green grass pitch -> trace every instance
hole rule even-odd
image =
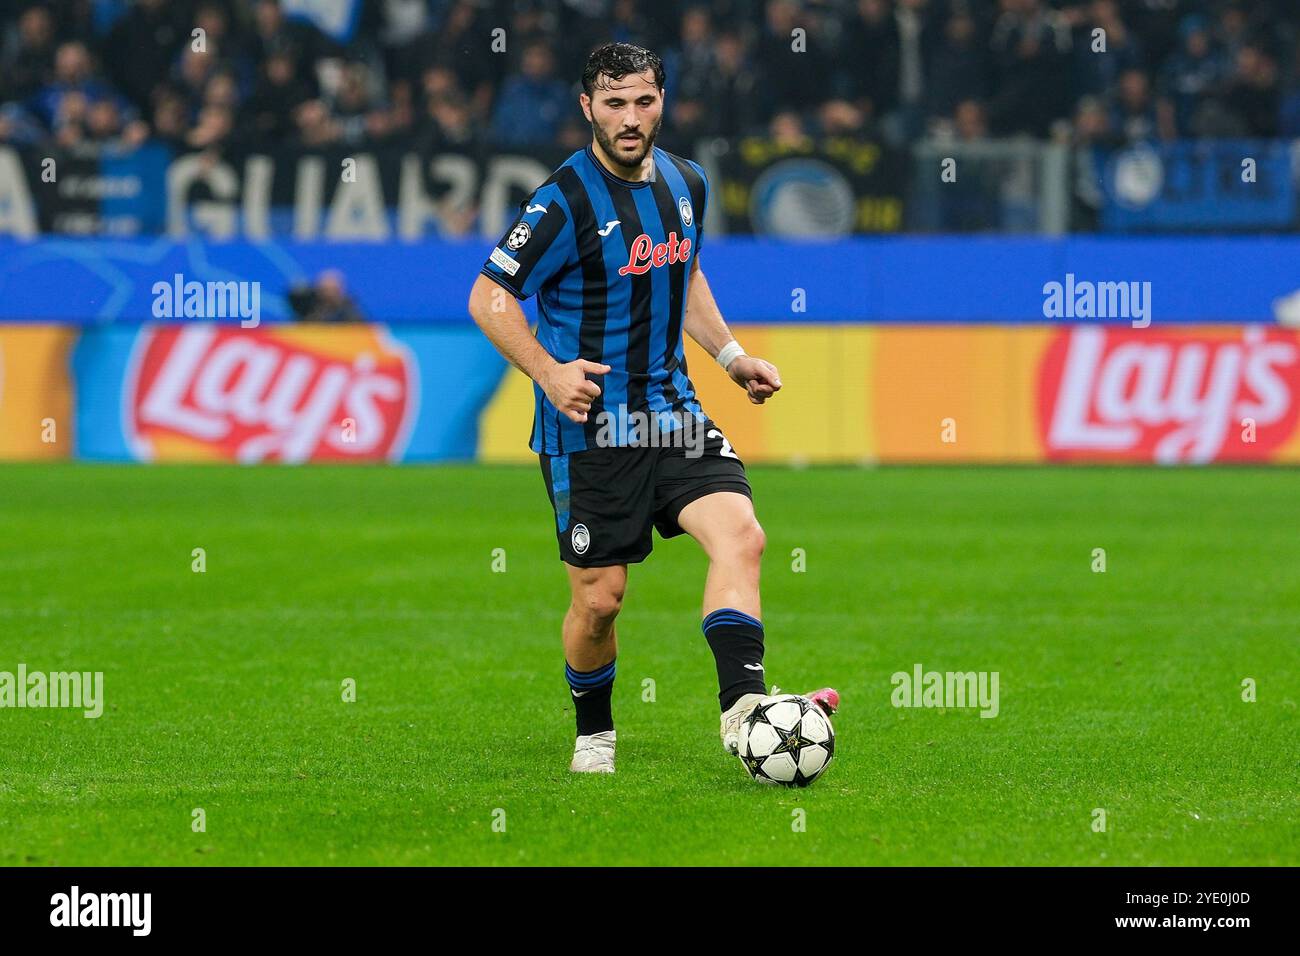
[[[619,626],[618,774],[594,779],[568,774],[573,728],[557,634],[568,591],[536,467],[272,468],[81,466],[0,467],[0,669],[104,671],[106,710],[98,721],[71,710],[0,709],[0,865],[650,864],[1209,865],[1300,864],[1300,682],[1300,498],[1295,470],[1020,469],[1016,468],[751,469],[759,515],[768,533],[763,594],[769,680],[796,692],[832,683],[844,693],[835,763],[809,790],[758,786],[719,748],[713,662],[698,627],[705,560],[687,537],[664,543],[633,574]],[[1001,713],[892,707],[890,675],[921,663],[926,670],[999,672]],[[206,550],[206,572],[191,571],[193,548]],[[1106,572],[1092,571],[1094,548],[1105,548]],[[356,680],[357,701],[342,701],[344,679]],[[206,832],[192,831],[193,809],[206,812]],[[1242,701],[1244,679],[1256,681],[1257,701]],[[806,571],[792,571],[793,550],[804,549]],[[1093,832],[1096,808],[1106,811],[1106,832]],[[494,549],[504,549],[505,573],[493,572]]]

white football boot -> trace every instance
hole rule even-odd
[[[615,773],[614,758],[615,754],[616,732],[611,730],[576,738],[573,758],[570,767],[571,772],[586,773]]]
[[[720,733],[723,749],[731,755],[737,755],[739,747],[739,730],[741,723],[749,714],[757,703],[766,695],[752,693],[741,696],[730,709],[721,715],[721,726]],[[824,688],[805,695],[817,704],[829,718],[839,709],[840,700],[838,692],[830,688]],[[771,689],[771,696],[780,693],[780,689],[774,685]]]
[[[753,708],[765,695],[756,693],[742,695],[731,708],[721,714],[720,725],[720,734],[723,748],[728,754],[737,755],[739,746],[738,740],[740,724]]]

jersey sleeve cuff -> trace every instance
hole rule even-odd
[[[487,277],[492,280],[512,294],[517,300],[524,301],[527,297],[523,295],[510,286],[499,276],[488,270],[486,266],[480,269],[480,274]]]

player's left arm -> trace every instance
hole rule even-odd
[[[782,385],[778,369],[768,361],[746,354],[736,341],[719,310],[697,258],[693,256],[688,287],[687,307],[684,325],[685,332],[723,366],[733,381],[745,388],[752,403],[761,404],[781,389]]]

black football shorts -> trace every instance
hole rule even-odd
[[[541,468],[555,515],[560,558],[576,567],[599,567],[641,562],[652,552],[652,529],[666,539],[684,533],[676,519],[686,505],[712,492],[731,491],[753,497],[743,464],[715,424],[709,419],[703,427],[704,438],[693,447],[599,447],[562,455],[539,455]]]

